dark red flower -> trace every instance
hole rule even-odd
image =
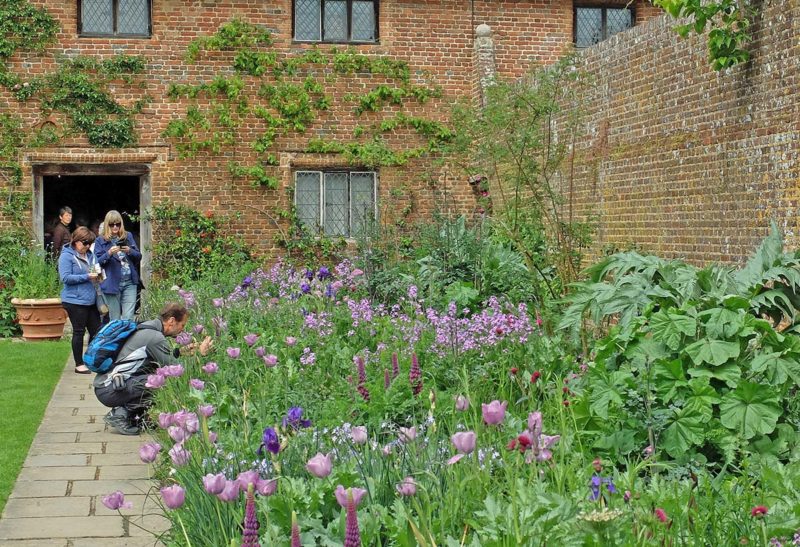
[[[593,460],[592,464],[594,469],[598,473],[602,471],[602,460],[598,457]]]
[[[517,367],[513,367],[510,369],[510,373],[513,375],[516,375],[518,371],[518,369]]]
[[[535,371],[531,376],[531,380],[530,378],[531,383],[536,383],[540,377],[541,375],[542,374],[538,371]]]
[[[570,404],[569,400],[565,400],[562,402],[563,406],[568,407]]]
[[[763,505],[759,505],[752,508],[751,512],[751,516],[754,517],[762,517],[768,513],[768,508]]]
[[[517,444],[517,439],[513,439],[507,444],[506,448],[509,450],[513,450],[516,448]]]
[[[516,440],[518,444],[521,451],[523,451],[530,447],[532,443],[532,439],[527,433],[523,433],[518,436]]]
[[[668,519],[666,512],[662,509],[657,507],[654,511],[655,518],[656,517],[661,523],[666,523]]]

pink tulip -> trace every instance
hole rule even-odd
[[[258,339],[258,335],[253,333],[251,333],[244,336],[244,339],[246,343],[249,347],[252,347]]]
[[[161,445],[157,443],[147,443],[140,446],[139,451],[140,458],[143,462],[148,463],[152,463],[157,457],[161,449]]]
[[[148,375],[147,380],[145,386],[146,388],[155,389],[162,388],[166,380],[164,376],[159,374],[154,374],[152,375]]]
[[[366,443],[368,439],[367,428],[364,426],[355,426],[351,428],[351,437],[354,443],[360,445]]]
[[[258,494],[264,496],[271,496],[276,492],[278,484],[278,479],[272,479],[266,480],[258,479],[255,486],[255,489]]]
[[[209,442],[214,443],[216,443],[217,439],[217,433],[213,431],[209,431],[208,436]]]
[[[190,461],[191,456],[191,452],[185,449],[182,444],[178,443],[170,449],[169,454],[173,463],[177,467],[183,466]]]
[[[238,484],[241,491],[246,491],[251,483],[255,488],[255,485],[259,479],[259,475],[257,471],[253,470],[247,470],[249,471],[240,472],[236,479],[236,483]]]
[[[217,363],[213,362],[209,362],[202,366],[202,370],[206,373],[210,375],[218,372],[218,367]]]
[[[240,348],[236,347],[228,347],[226,351],[228,356],[233,359],[235,359],[239,357],[241,352]]]
[[[173,417],[173,413],[165,413],[161,412],[163,413],[159,413],[158,420],[159,426],[163,429],[167,429],[169,426],[174,424]]]
[[[205,386],[205,384],[202,380],[196,379],[192,379],[189,381],[190,387],[200,391],[204,390]]]
[[[386,444],[382,449],[382,453],[385,457],[390,455],[392,451],[392,448],[390,444]]]
[[[507,400],[500,403],[497,399],[488,404],[482,404],[482,414],[484,422],[489,425],[496,425],[501,423],[504,419],[507,406]]]
[[[285,343],[289,346],[293,346],[297,343],[297,339],[294,337],[289,336],[285,338]]]
[[[185,429],[190,433],[194,433],[198,432],[200,428],[199,419],[196,413],[192,412],[187,415],[185,422]]]
[[[204,488],[209,494],[216,495],[222,492],[226,485],[226,478],[224,474],[220,473],[215,475],[209,474],[204,476],[202,480],[203,482]]]
[[[270,354],[271,355],[266,355],[262,358],[264,363],[266,367],[270,368],[276,366],[278,362],[278,359],[276,355]]]
[[[176,484],[172,486],[161,488],[160,491],[162,497],[165,505],[170,509],[176,509],[182,506],[185,500],[185,490],[179,485]]]
[[[335,496],[337,501],[341,507],[347,507],[348,493],[351,493],[355,505],[358,506],[367,491],[364,489],[353,487],[346,489],[341,485],[338,485],[335,491]]]
[[[466,411],[469,407],[469,400],[464,396],[460,395],[456,397],[455,406],[456,410],[461,412]]]
[[[416,483],[412,477],[408,476],[403,479],[400,483],[396,485],[396,489],[401,496],[406,496],[406,497],[415,495],[417,487]]]
[[[468,454],[475,450],[476,442],[476,434],[470,430],[466,432],[460,432],[456,433],[451,437],[451,441],[458,451],[464,454]]]
[[[406,442],[410,442],[414,440],[417,436],[417,432],[416,427],[407,428],[403,427],[399,427],[400,436],[400,440]]]
[[[221,501],[228,502],[234,501],[238,499],[240,490],[238,482],[233,481],[226,481],[224,489],[217,496]]]
[[[332,462],[329,455],[325,455],[318,453],[307,462],[306,469],[313,475],[319,478],[323,478],[329,475],[332,469]]]
[[[163,367],[159,368],[159,373],[166,377],[179,377],[183,375],[184,371],[184,367],[180,364],[170,365]]]
[[[205,405],[200,405],[198,408],[198,412],[203,416],[207,418],[213,415],[215,410],[214,406],[209,404]]]
[[[124,493],[120,491],[116,491],[103,497],[101,501],[106,508],[113,510],[118,510],[122,508],[132,508],[133,506],[131,502],[125,502],[124,497]]]
[[[258,346],[254,351],[257,357],[262,358],[266,355],[266,349],[262,346]]]
[[[191,436],[185,429],[179,426],[170,426],[167,431],[169,436],[173,441],[177,443],[181,443],[187,439]]]

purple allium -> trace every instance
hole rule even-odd
[[[352,489],[351,488],[348,492],[346,520],[346,529],[345,534],[344,547],[361,547],[361,540],[357,517],[356,504],[354,500]]]
[[[181,332],[176,336],[175,340],[178,345],[182,346],[186,346],[192,342],[192,339],[190,334],[186,332]]]
[[[409,373],[409,381],[412,388],[412,391],[415,396],[419,395],[421,393],[423,386],[421,375],[421,371],[419,365],[418,359],[416,353],[412,353],[412,364]]]
[[[207,363],[201,367],[204,372],[208,374],[214,374],[218,371],[218,367],[217,363],[213,362],[209,362]]]
[[[392,378],[394,379],[398,377],[399,375],[399,367],[398,356],[396,352],[393,352],[391,357],[392,367]]]
[[[205,385],[204,381],[197,379],[194,378],[189,381],[190,387],[197,390],[201,391],[205,389]]]
[[[160,488],[160,492],[165,505],[170,509],[176,509],[182,506],[185,500],[185,490],[180,485],[176,484],[169,487]]]
[[[254,345],[258,338],[258,334],[252,333],[251,333],[244,336],[244,340],[249,347],[251,347]]]
[[[302,547],[300,535],[300,531],[296,516],[296,512],[292,511],[291,537],[291,543],[290,547]]]
[[[240,348],[236,347],[228,347],[226,351],[228,356],[233,359],[237,359],[240,355],[241,351]]]
[[[111,510],[118,510],[122,508],[128,509],[133,507],[133,504],[130,502],[125,502],[124,497],[124,493],[121,491],[116,491],[104,497],[101,500],[104,506]]]
[[[311,421],[302,419],[303,411],[303,407],[291,407],[282,421],[282,426],[285,428],[290,427],[294,429],[306,428],[311,426]]]
[[[247,489],[246,499],[245,516],[243,527],[242,547],[260,547],[258,540],[258,531],[260,526],[258,520],[255,505],[255,500],[252,486]]]
[[[151,463],[156,460],[157,456],[161,449],[161,445],[157,443],[153,442],[154,443],[147,443],[140,446],[139,451],[140,459],[145,463]]]
[[[204,476],[202,480],[205,491],[213,495],[220,494],[225,488],[227,481],[225,475],[221,473],[215,474],[217,475],[208,474]]]
[[[274,428],[265,428],[262,437],[262,443],[257,452],[261,456],[264,447],[270,452],[277,455],[280,451],[280,441],[277,433]]]

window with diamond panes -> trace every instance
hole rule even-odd
[[[295,176],[295,206],[297,216],[302,225],[315,234],[321,230],[325,235],[334,236],[355,237],[361,234],[375,217],[376,207],[376,176],[375,172],[317,171],[298,171]]]
[[[634,14],[632,9],[623,7],[596,7],[576,7],[574,15],[574,38],[576,47],[587,47],[600,42],[620,32],[631,28],[634,23]]]
[[[79,0],[79,34],[83,36],[138,36],[147,37],[151,35],[151,0]]]
[[[298,41],[349,42],[377,42],[377,28],[378,0],[294,0],[294,39]]]

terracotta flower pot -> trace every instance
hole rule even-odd
[[[62,308],[61,298],[35,299],[24,299],[12,298],[11,303],[16,307],[18,320],[23,332],[23,338],[30,341],[49,340],[57,340],[62,337],[67,317],[66,311]]]

